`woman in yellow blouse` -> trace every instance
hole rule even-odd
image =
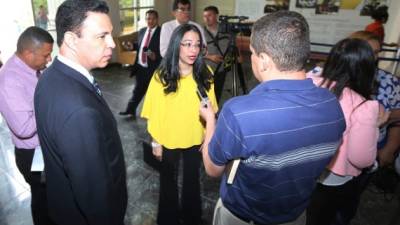
[[[203,54],[204,48],[201,43],[203,43],[200,32],[196,26],[189,24],[185,24],[176,28],[171,37],[167,52],[160,66],[154,74],[147,91],[141,116],[147,119],[147,129],[153,139],[152,146],[154,155],[161,161],[160,178],[160,191],[157,224],[179,225],[181,220],[185,224],[195,225],[200,223],[201,217],[201,206],[199,172],[201,160],[201,155],[199,148],[203,140],[204,128],[199,115],[200,100],[196,93],[197,89],[205,90],[216,112],[217,108],[212,80],[212,74],[203,61]],[[181,204],[179,204],[178,185],[177,187],[179,162],[181,156],[183,160],[183,181],[181,199]]]

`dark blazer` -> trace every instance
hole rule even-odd
[[[80,73],[55,59],[51,66],[44,72],[36,88],[34,100],[38,133],[44,156],[47,187],[47,192],[49,215],[57,225],[122,225],[127,205],[126,171],[122,147],[115,120],[107,104],[101,96],[97,94],[92,84]]]
[[[159,48],[160,42],[160,35],[161,27],[157,26],[152,37],[151,38],[148,48],[149,49],[156,54],[156,60],[154,61],[148,58],[147,62],[149,71],[153,71],[150,73],[153,73],[160,63],[162,58],[160,54],[160,46]],[[137,52],[138,54],[135,60],[135,62],[131,72],[133,75],[138,71],[141,66],[138,62],[140,51],[140,47],[143,40],[145,38],[147,27],[146,27],[139,30],[138,39]]]

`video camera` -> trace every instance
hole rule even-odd
[[[242,33],[249,36],[251,33],[251,28],[252,24],[250,23],[243,23],[243,21],[249,19],[249,17],[245,16],[233,16],[221,15],[220,17],[219,15],[220,26],[219,31],[222,33],[227,33],[231,34]]]

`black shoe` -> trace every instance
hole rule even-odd
[[[135,116],[134,113],[126,111],[122,111],[124,112],[119,112],[119,115],[123,116],[130,115]]]

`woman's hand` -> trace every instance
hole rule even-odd
[[[214,132],[216,120],[214,111],[212,105],[210,101],[208,101],[207,100],[206,105],[201,104],[200,107],[199,112],[201,117],[206,123],[206,130],[204,139],[203,143],[200,148],[199,151],[203,151],[204,149],[207,153],[208,149],[208,144],[211,140],[212,136]]]
[[[160,145],[156,147],[152,147],[152,152],[156,159],[160,161],[162,161],[162,153],[163,149],[162,151],[162,146]]]
[[[210,122],[214,122],[215,120],[215,113],[213,109],[212,105],[210,101],[208,101],[207,100],[206,105],[201,104],[199,110],[201,118],[203,118],[206,123]]]

